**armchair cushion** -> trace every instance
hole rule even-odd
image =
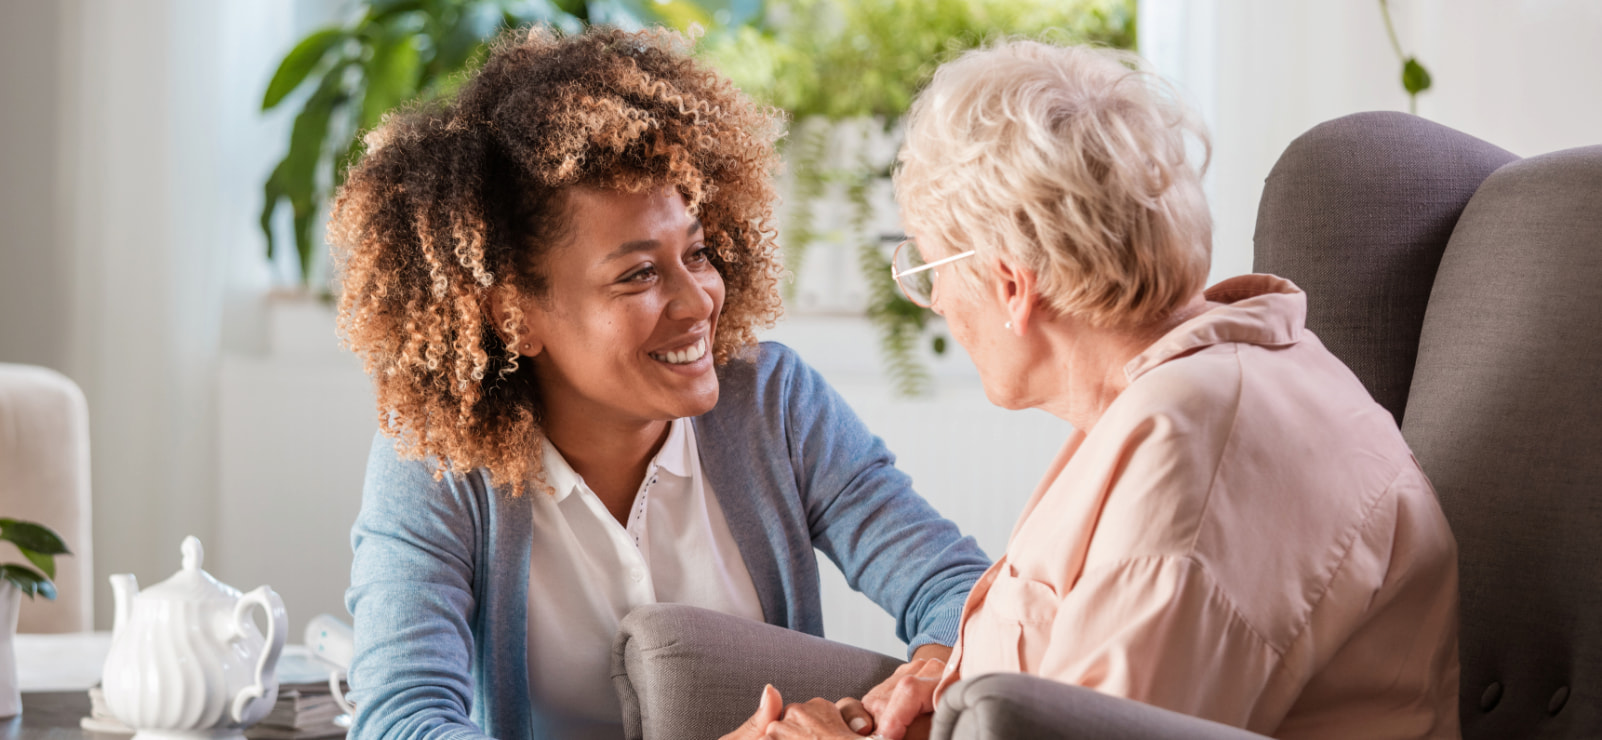
[[[755,711],[763,685],[772,683],[789,703],[820,697],[861,696],[893,672],[903,662],[885,655],[782,628],[691,606],[660,604],[637,608],[622,620],[613,650],[612,678],[622,705],[625,734],[631,740],[708,740],[734,729]]]
[[[1017,738],[1047,740],[1264,740],[1262,736],[1233,727],[1102,693],[1084,687],[1057,682],[1025,674],[987,674],[955,683],[943,696],[934,718],[933,740],[999,740]]]

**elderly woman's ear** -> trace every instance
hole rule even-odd
[[[1033,271],[1026,268],[1014,266],[1005,259],[998,259],[995,264],[991,288],[1008,318],[1007,324],[1012,333],[1021,336],[1026,332],[1030,322],[1036,315],[1041,298],[1037,288],[1037,277]]]

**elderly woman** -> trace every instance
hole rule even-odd
[[[1198,170],[1187,164],[1187,133],[1206,136],[1135,56],[1110,51],[1016,42],[968,54],[942,67],[912,108],[896,186],[903,217],[913,238],[896,255],[896,274],[908,296],[940,313],[976,363],[988,398],[1006,409],[1045,409],[1076,428],[1027,504],[1005,552],[974,588],[965,605],[960,639],[949,664],[913,661],[888,690],[872,692],[862,704],[815,701],[778,712],[771,698],[749,725],[772,738],[852,736],[847,721],[895,739],[957,679],[998,671],[1039,675],[1282,738],[1454,738],[1458,736],[1457,581],[1454,541],[1430,487],[1390,416],[1304,326],[1306,298],[1290,281],[1253,274],[1201,289],[1209,267],[1210,224]]]
[[[343,270],[341,332],[375,381],[381,430],[372,449],[361,510],[353,531],[354,560],[347,602],[355,621],[353,738],[622,738],[620,709],[610,681],[611,643],[620,619],[634,606],[656,602],[688,603],[821,635],[816,547],[838,564],[850,583],[890,611],[915,655],[949,655],[963,599],[989,560],[913,492],[888,453],[814,371],[780,345],[755,345],[752,333],[779,315],[770,177],[779,122],[692,59],[679,35],[601,30],[562,38],[538,29],[505,37],[452,100],[392,117],[367,138],[368,151],[337,199],[330,232]]]

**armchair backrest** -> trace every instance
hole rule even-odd
[[[1460,547],[1462,711],[1465,738],[1596,737],[1602,734],[1602,145],[1534,157],[1504,166],[1484,182],[1463,212],[1440,265],[1422,331],[1403,432],[1435,486]]]
[[[1258,219],[1255,269],[1287,277],[1308,291],[1308,325],[1400,421],[1404,435],[1435,486],[1459,544],[1461,602],[1461,714],[1465,739],[1602,736],[1602,577],[1593,566],[1602,564],[1602,231],[1602,147],[1574,149],[1524,160],[1464,134],[1400,113],[1351,115],[1314,128],[1291,145],[1268,178]]]
[[[1401,423],[1413,371],[1421,326],[1439,261],[1462,210],[1486,176],[1518,157],[1493,145],[1422,118],[1396,112],[1368,112],[1346,116],[1316,126],[1291,143],[1268,175],[1258,211],[1254,241],[1254,271],[1279,275],[1295,282],[1308,296],[1308,325],[1328,349],[1352,369],[1375,399]]]

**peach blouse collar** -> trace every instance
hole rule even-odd
[[[1152,369],[1174,358],[1215,344],[1240,343],[1268,346],[1292,345],[1301,339],[1306,317],[1306,294],[1289,280],[1268,274],[1248,274],[1225,280],[1208,289],[1205,294],[1206,300],[1227,304],[1207,311],[1177,326],[1124,366],[1125,377],[1131,382]]]

